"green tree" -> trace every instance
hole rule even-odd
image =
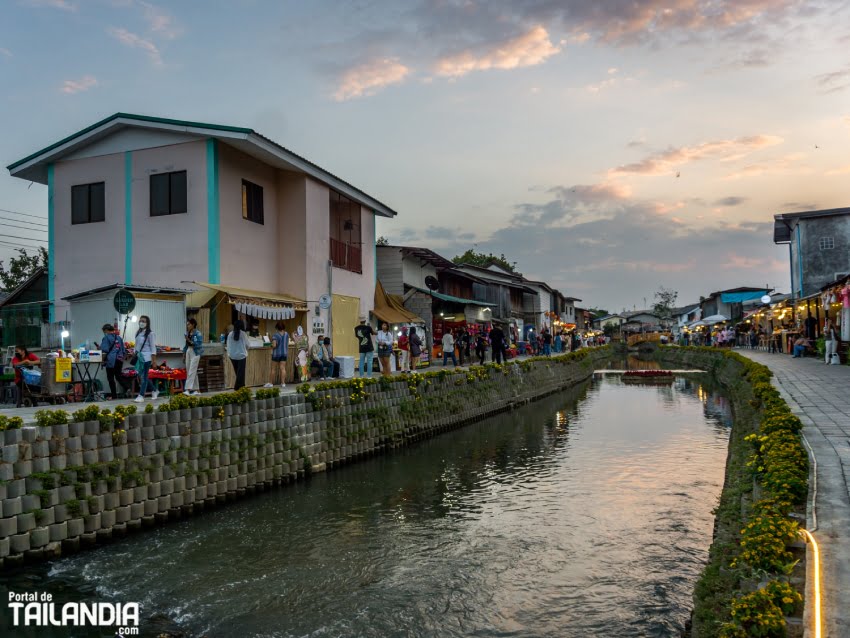
[[[48,251],[44,248],[40,246],[35,254],[30,255],[25,248],[18,248],[18,257],[11,257],[8,261],[8,270],[2,261],[0,261],[0,287],[3,291],[10,292],[26,281],[38,268],[47,266],[48,260]]]
[[[516,273],[516,262],[509,262],[504,254],[497,256],[491,253],[487,254],[477,252],[469,248],[466,252],[461,255],[456,256],[451,260],[456,264],[461,264],[465,263],[485,268],[495,265],[509,272]]]
[[[595,317],[602,317],[607,316],[612,313],[610,313],[606,310],[599,308],[589,308],[588,311]]]
[[[663,324],[668,324],[672,319],[672,312],[679,294],[675,291],[661,286],[655,294],[655,302],[652,308],[654,314],[661,318]]]

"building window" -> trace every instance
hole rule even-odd
[[[819,240],[819,246],[820,250],[829,250],[834,249],[834,237],[821,237]]]
[[[260,224],[264,224],[263,191],[263,187],[243,179],[242,182],[242,218]]]
[[[178,171],[167,173],[151,175],[150,180],[150,216],[159,216],[187,213],[187,171]]]
[[[330,259],[335,267],[362,274],[361,208],[359,204],[336,192],[330,190]]]
[[[100,182],[91,184],[77,185],[72,187],[72,225],[100,222],[105,222],[105,182]]]

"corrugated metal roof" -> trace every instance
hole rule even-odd
[[[475,305],[489,307],[494,307],[496,304],[487,303],[476,300],[466,299],[456,297],[416,287],[411,287],[423,293],[428,294],[434,297],[442,300],[467,305]]]

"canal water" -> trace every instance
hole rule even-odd
[[[731,415],[724,397],[685,377],[663,385],[629,385],[613,374],[512,412],[439,436],[396,453],[356,464],[119,542],[0,578],[0,607],[5,608],[6,590],[52,592],[56,601],[136,601],[143,605],[142,635],[319,637],[368,636],[584,637],[679,636],[689,616],[693,587],[707,556],[713,525],[713,513],[722,485]],[[3,635],[66,636],[86,634],[43,630]]]

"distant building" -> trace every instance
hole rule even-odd
[[[704,319],[718,315],[721,315],[734,322],[740,321],[743,317],[742,303],[753,299],[757,299],[769,293],[769,289],[765,287],[740,287],[732,289],[714,292],[700,300],[701,318]]]
[[[774,243],[779,244],[789,244],[789,253],[792,294],[798,299],[816,293],[824,286],[850,273],[850,207],[824,210],[774,215]]]
[[[594,329],[602,330],[604,331],[607,326],[614,326],[614,328],[618,330],[626,321],[625,317],[619,314],[610,314],[593,319],[593,325]]]

